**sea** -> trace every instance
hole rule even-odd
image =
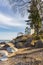
[[[2,42],[6,42],[6,43],[12,40],[0,40],[0,44]]]

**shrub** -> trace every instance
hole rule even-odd
[[[36,36],[35,35],[34,40],[40,40],[40,36]]]

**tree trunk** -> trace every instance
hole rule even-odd
[[[36,33],[38,37],[39,35],[39,29],[37,27]]]

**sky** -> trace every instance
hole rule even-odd
[[[27,20],[27,12],[23,18],[18,12],[16,13],[14,13],[14,12],[11,7],[11,6],[8,1],[9,0],[0,0],[0,40],[10,40],[16,37],[19,32],[23,32],[24,33],[26,25],[25,21],[23,20]]]

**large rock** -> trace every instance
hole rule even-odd
[[[35,48],[43,48],[43,42],[40,40],[35,43]]]

